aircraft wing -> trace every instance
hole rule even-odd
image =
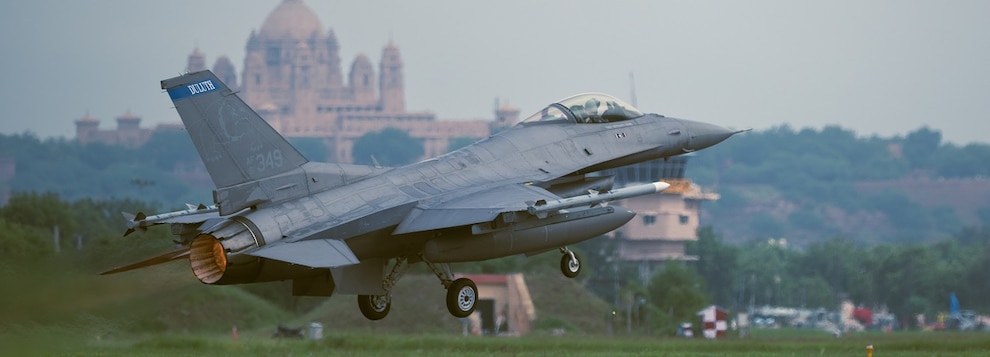
[[[356,264],[360,262],[351,250],[343,240],[331,239],[317,239],[294,242],[287,242],[281,241],[245,252],[245,254],[297,264],[315,268],[330,268]]]
[[[423,203],[415,207],[398,226],[392,234],[400,234],[467,225],[477,223],[490,221],[494,219],[501,213],[505,212],[526,211],[530,203],[540,200],[560,200],[560,197],[540,187],[521,184],[508,184],[499,186],[476,193],[466,194],[439,202],[431,203]]]
[[[356,264],[360,263],[346,242],[347,238],[396,225],[404,219],[413,208],[414,202],[410,203],[378,211],[368,215],[363,215],[359,212],[354,213],[350,216],[343,216],[348,221],[327,221],[320,224],[313,225],[306,230],[299,230],[285,233],[286,237],[273,243],[245,251],[243,254],[272,259],[315,268],[332,268]]]
[[[403,206],[379,212],[373,221],[379,222],[370,226],[349,224],[358,221],[335,225],[332,229],[318,230],[314,232],[297,232],[280,241],[244,252],[244,254],[271,259],[317,268],[332,268],[356,264],[360,263],[346,242],[346,238],[368,230],[398,224],[395,234],[405,233],[465,225],[489,221],[495,218],[500,212],[527,210],[527,204],[539,199],[560,199],[557,196],[539,187],[519,184],[509,184],[430,203],[421,203],[415,207]]]

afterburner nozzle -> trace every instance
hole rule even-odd
[[[220,280],[223,276],[227,266],[227,256],[221,243],[214,236],[207,234],[201,234],[194,239],[190,247],[190,251],[189,258],[191,267],[196,277],[200,279],[202,283],[213,284]]]

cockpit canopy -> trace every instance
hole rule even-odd
[[[590,123],[605,123],[616,122],[635,118],[645,115],[632,106],[610,95],[598,93],[587,93],[573,96],[564,99],[550,105],[520,122],[520,124],[569,121],[581,124]]]

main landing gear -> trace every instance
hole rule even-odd
[[[560,265],[561,271],[563,275],[569,278],[574,278],[578,276],[582,267],[579,256],[566,247],[561,247],[560,250],[562,254]]]
[[[478,292],[476,284],[468,278],[455,278],[447,263],[438,264],[422,259],[440,280],[446,291],[446,304],[449,312],[454,316],[460,318],[468,317],[474,312],[478,298]],[[357,300],[360,311],[368,320],[380,320],[388,315],[391,305],[391,290],[408,266],[408,259],[398,257],[390,272],[383,280],[384,295],[358,295]]]
[[[454,277],[447,263],[436,264],[429,261],[424,258],[423,260],[440,280],[442,284],[447,291],[446,296],[446,304],[449,312],[454,316],[460,318],[468,317],[474,312],[478,298],[478,292],[476,284],[471,280],[467,278],[458,278],[454,281]]]
[[[478,290],[476,284],[468,278],[455,278],[447,263],[434,263],[420,257],[430,268],[447,291],[446,296],[446,305],[451,315],[460,318],[468,317],[474,312],[478,298]],[[408,258],[401,257],[396,259],[389,273],[383,280],[383,289],[385,293],[381,295],[358,295],[357,299],[359,308],[363,315],[370,320],[380,320],[388,315],[391,305],[391,290],[408,266]],[[560,247],[561,256],[560,267],[562,274],[570,279],[579,276],[582,266],[579,256],[566,247]]]
[[[362,314],[369,320],[380,320],[387,316],[390,310],[391,304],[391,290],[395,285],[398,280],[408,267],[408,260],[404,257],[397,258],[388,275],[383,278],[382,287],[385,292],[383,295],[357,295],[358,306]]]
[[[384,295],[358,295],[357,298],[358,305],[361,312],[368,320],[380,320],[387,316],[391,306],[391,297],[388,293]]]

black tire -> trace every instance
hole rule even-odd
[[[580,260],[580,258],[575,252],[574,257],[574,261],[572,262],[570,254],[563,254],[560,263],[561,273],[562,271],[563,275],[569,278],[573,278],[577,277],[580,273],[582,266]]]
[[[359,308],[362,314],[369,320],[380,320],[386,317],[390,310],[391,304],[391,300],[389,295],[358,295],[357,298]]]
[[[478,292],[476,284],[472,280],[465,278],[460,278],[453,281],[447,288],[447,306],[450,313],[454,316],[460,318],[468,317],[475,311],[476,303],[478,299]]]

